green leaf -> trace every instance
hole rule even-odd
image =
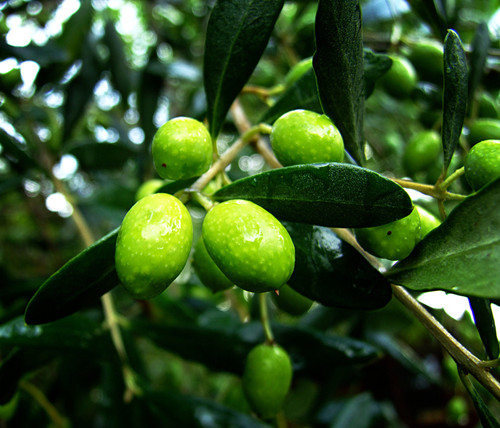
[[[482,342],[484,346],[489,359],[494,359],[498,358],[500,352],[499,345],[495,323],[491,307],[491,303],[489,299],[473,297],[469,297],[470,306],[473,313],[474,321]]]
[[[475,92],[482,78],[484,73],[490,44],[489,31],[487,24],[484,21],[478,24],[471,46],[471,53],[469,59],[470,68],[469,72],[468,93],[468,107],[471,108]]]
[[[490,409],[490,407],[483,399],[471,381],[469,376],[463,373],[460,377],[464,385],[472,400],[478,414],[480,420],[483,427],[494,428],[500,428],[500,422],[496,418],[496,417]]]
[[[282,220],[333,227],[367,227],[384,224],[409,215],[412,208],[412,203],[406,191],[392,181],[373,171],[353,165],[337,163],[299,165],[276,169],[238,180],[218,190],[213,196],[218,201],[234,199],[245,199],[255,202]]]
[[[463,295],[490,298],[500,298],[500,211],[497,204],[500,199],[500,180],[499,178],[459,204],[442,224],[432,231],[418,244],[408,258],[396,264],[387,274],[388,280],[415,290],[444,290]]]
[[[126,106],[128,102],[128,96],[130,95],[132,88],[132,81],[133,73],[128,64],[125,54],[123,41],[116,29],[114,22],[108,20],[105,25],[105,30],[103,39],[109,51],[109,59],[108,61],[111,79],[115,88],[119,91],[122,99],[122,103]]]
[[[97,143],[93,141],[85,141],[83,142],[79,142],[69,149],[69,153],[75,156],[84,170],[88,171],[97,170],[102,170],[121,169],[128,160],[136,156],[137,152],[127,145],[120,143]]]
[[[319,101],[316,80],[314,70],[310,69],[287,89],[282,95],[265,113],[260,120],[260,122],[272,124],[273,122],[283,114],[294,109],[304,109],[322,113],[322,109]]]
[[[2,148],[2,156],[6,157],[10,161],[10,165],[17,171],[22,174],[28,169],[35,168],[39,168],[32,156],[28,151],[23,149],[17,141],[3,129],[0,128],[0,145]]]
[[[228,111],[231,105],[251,75],[262,55],[268,43],[272,30],[284,4],[284,0],[234,0],[224,1],[220,0],[215,3],[207,26],[204,62],[204,83],[207,101],[207,113],[210,132],[213,138],[217,136]]]
[[[358,1],[320,0],[317,11],[315,28],[316,42],[316,51],[313,57],[313,66],[316,74],[319,94],[323,110],[332,120],[338,128],[342,135],[345,147],[358,164],[362,163],[364,156],[363,130],[364,96],[365,87],[364,76],[362,27],[360,6]]]
[[[371,94],[373,92],[376,80],[386,73],[390,68],[392,64],[392,59],[388,55],[375,53],[369,49],[364,49],[364,69],[365,91],[365,97],[368,98]]]
[[[294,271],[288,283],[294,289],[305,296],[326,306],[356,309],[373,309],[385,306],[391,298],[392,293],[390,285],[380,272],[373,268],[363,256],[349,244],[343,241],[329,228],[295,223],[284,223],[294,243],[296,254]]]
[[[465,52],[459,37],[455,31],[449,30],[445,39],[444,50],[444,78],[443,101],[443,115],[442,138],[445,170],[447,169],[457,146],[461,134],[467,107],[468,73]]]
[[[271,428],[270,426],[251,416],[239,412],[210,400],[194,397],[166,392],[162,392],[146,391],[143,397],[154,414],[162,416],[163,426],[170,426],[200,428]]]
[[[27,305],[24,321],[28,324],[41,324],[57,320],[76,312],[84,306],[94,302],[102,295],[114,288],[119,282],[114,266],[114,257],[116,240],[118,232],[117,228],[74,257],[43,283]]]

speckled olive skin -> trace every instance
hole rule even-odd
[[[477,190],[499,177],[500,177],[500,140],[484,140],[473,146],[468,153],[464,161],[465,175],[467,181],[472,188],[472,189]]]
[[[295,249],[292,241],[287,231],[275,217],[263,208],[249,201],[243,200],[231,200],[216,205],[207,214],[202,225],[202,236],[208,252],[222,272],[236,285],[246,290],[256,292],[264,292],[278,289],[287,282],[293,272],[295,260]]]
[[[178,117],[168,121],[159,128],[154,137],[152,144],[152,152],[155,168],[160,177],[173,180],[184,179],[198,176],[206,172],[210,165],[212,160],[212,141],[209,133],[205,126],[200,122],[194,119],[186,117]]]
[[[412,251],[415,246],[421,239],[421,222],[418,210],[414,208],[411,213],[406,217],[384,225],[368,228],[356,229],[355,234],[360,245],[368,252],[378,257],[393,260],[400,260],[406,258]]]
[[[261,417],[265,419],[274,417],[282,408],[285,399],[290,387],[293,371],[290,359],[286,351],[278,345],[260,344],[253,348],[248,355],[246,361],[242,380],[242,384],[245,395],[253,410]]]
[[[342,136],[336,127],[328,117],[311,111],[298,109],[286,113],[276,120],[272,128],[270,139],[273,150],[278,160],[285,166],[324,162],[342,162],[344,157],[344,146]]]
[[[215,263],[207,251],[202,238],[200,238],[196,244],[193,256],[193,266],[202,284],[214,292],[222,291],[233,287],[234,285],[224,274]]]
[[[134,298],[145,299],[154,297],[162,293],[180,273],[188,260],[193,238],[193,228],[190,213],[180,200],[171,195],[161,193],[157,193],[145,197],[138,201],[127,213],[120,228],[117,239],[115,257],[115,264],[118,276],[122,284]]]

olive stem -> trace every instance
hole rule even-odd
[[[415,182],[409,180],[403,179],[392,178],[391,180],[395,182],[405,188],[416,190],[433,197],[437,199],[455,200],[459,201],[463,200],[468,196],[459,194],[453,193],[448,192],[440,189],[433,185],[429,185]]]
[[[457,179],[465,173],[465,168],[461,167],[448,176],[448,177],[437,186],[441,190],[445,190]]]
[[[283,410],[279,412],[278,413],[276,416],[276,427],[279,428],[287,428],[288,425],[286,419],[284,411]]]
[[[54,427],[64,427],[68,426],[68,420],[63,416],[59,412],[55,406],[50,402],[42,391],[37,387],[31,383],[30,383],[22,379],[19,383],[20,388],[27,392],[44,410],[52,422]]]
[[[264,331],[266,342],[270,344],[274,343],[274,338],[270,324],[267,302],[267,293],[259,293],[258,298],[259,296],[259,305],[260,309],[261,321]]]
[[[192,194],[192,198],[202,206],[207,212],[215,205],[213,201],[208,197],[202,193],[200,192],[193,192]]]

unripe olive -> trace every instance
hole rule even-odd
[[[442,85],[443,81],[443,47],[438,41],[428,40],[413,45],[410,47],[409,58],[416,70],[420,79],[426,81]]]
[[[278,308],[287,313],[294,316],[300,316],[307,312],[313,304],[312,300],[304,296],[296,291],[287,284],[285,284],[280,288],[278,293],[272,293],[272,297],[274,302]]]
[[[208,288],[215,292],[225,290],[230,288],[234,285],[224,274],[215,263],[207,251],[202,238],[200,238],[196,244],[193,256],[193,267],[201,282]]]
[[[373,227],[356,229],[355,234],[360,245],[367,251],[375,256],[391,260],[400,260],[406,258],[412,251],[415,246],[421,239],[421,225],[418,210],[414,208],[408,216],[384,225]]]
[[[311,111],[298,109],[286,113],[276,120],[272,128],[270,139],[273,150],[278,160],[285,166],[300,164],[316,163],[323,162],[342,162],[344,155],[344,146],[342,136],[334,124],[327,116]]]
[[[386,92],[395,98],[400,99],[408,98],[416,87],[417,81],[417,75],[415,69],[410,61],[404,57],[394,55],[390,57],[393,61],[390,69],[380,78],[380,83]]]
[[[421,237],[422,239],[432,230],[440,225],[441,223],[440,219],[439,219],[430,212],[421,206],[415,204],[415,207],[418,212],[420,217],[421,229]]]
[[[473,146],[467,154],[464,161],[465,175],[467,181],[472,188],[472,189],[477,190],[499,177],[500,177],[500,140],[486,140],[480,142]]]
[[[202,174],[208,170],[212,160],[212,142],[211,137],[206,127],[200,122],[194,119],[186,117],[178,117],[168,121],[159,128],[154,137],[152,145],[152,152],[155,168],[157,172],[162,178],[175,180],[191,178]]]
[[[405,147],[403,157],[403,165],[406,172],[410,175],[426,169],[435,162],[442,152],[441,136],[435,131],[430,130],[420,132],[413,137]]]
[[[135,197],[136,202],[137,201],[148,195],[153,194],[161,187],[165,184],[165,180],[155,179],[150,179],[141,184],[137,190]]]
[[[293,371],[291,361],[286,351],[278,345],[260,344],[253,348],[248,355],[246,360],[242,382],[244,393],[253,410],[261,417],[265,419],[274,417],[282,408],[285,399],[290,387]]]
[[[119,231],[116,244],[115,261],[116,270],[121,283],[133,297],[143,299],[155,297],[162,292],[180,273],[188,260],[193,238],[193,228],[190,213],[180,200],[171,195],[161,193],[157,193],[145,197],[135,203],[125,216]]]
[[[287,231],[279,221],[266,210],[252,202],[244,200],[230,200],[214,206],[207,214],[203,222],[202,235],[207,251],[220,269],[234,284],[246,290],[256,292],[263,292],[278,289],[287,282],[293,272],[295,260],[295,249],[292,241]]]
[[[284,83],[286,87],[289,87],[299,79],[308,71],[313,67],[312,58],[313,57],[309,57],[302,60],[293,66],[290,70],[286,75],[284,79]]]
[[[469,127],[468,141],[471,146],[476,144],[481,141],[488,140],[500,140],[500,120],[491,118],[481,118],[475,120]]]

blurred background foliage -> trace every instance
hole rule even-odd
[[[134,369],[147,381],[146,394],[125,404],[123,376],[106,330],[98,302],[58,324],[37,329],[24,328],[22,317],[26,304],[43,281],[85,247],[72,217],[77,206],[96,239],[117,227],[133,202],[140,183],[155,177],[149,146],[156,129],[169,118],[182,115],[204,119],[206,107],[203,85],[204,32],[213,2],[198,0],[176,1],[87,0],[39,1],[0,1],[0,379],[1,389],[0,426],[142,426],[148,423],[176,426],[262,426],[251,415],[238,383],[243,358],[250,345],[262,339],[260,328],[251,323],[244,330],[230,306],[255,315],[255,303],[247,293],[234,291],[231,305],[224,294],[213,294],[203,287],[189,267],[166,293],[150,302],[133,302],[118,288],[114,292],[119,312],[133,323],[124,330],[127,350]],[[381,311],[351,311],[315,306],[301,317],[290,316],[269,302],[273,318],[283,329],[284,342],[288,325],[323,334],[319,337],[299,336],[297,346],[310,347],[311,361],[295,361],[296,376],[285,410],[291,426],[411,427],[477,426],[478,418],[456,374],[454,363],[410,315],[394,301]],[[498,127],[500,107],[500,4],[487,0],[362,0],[365,46],[375,52],[410,55],[413,46],[425,39],[443,43],[445,28],[456,28],[470,56],[480,27],[488,34],[486,65],[471,104],[459,150],[451,165],[460,167],[463,151],[473,143],[471,129],[480,118]],[[430,81],[421,74],[409,97],[397,99],[377,83],[366,104],[367,167],[395,177],[409,176],[402,159],[411,136],[427,129],[440,130],[442,88],[439,81]],[[267,49],[239,100],[249,121],[256,124],[281,91],[295,65],[314,54],[315,1],[286,2]],[[476,353],[485,356],[469,312],[433,310],[436,316]],[[233,163],[227,173],[233,179],[268,169],[262,157],[248,146]],[[323,358],[330,351],[329,336],[359,340],[367,357]],[[229,116],[217,144],[221,152],[238,137],[238,129]],[[436,171],[430,166],[411,175],[416,180],[433,184],[440,172],[436,159]],[[202,212],[193,206],[193,218],[201,225]],[[315,358],[323,364],[313,369]],[[189,341],[204,344],[199,349]]]

